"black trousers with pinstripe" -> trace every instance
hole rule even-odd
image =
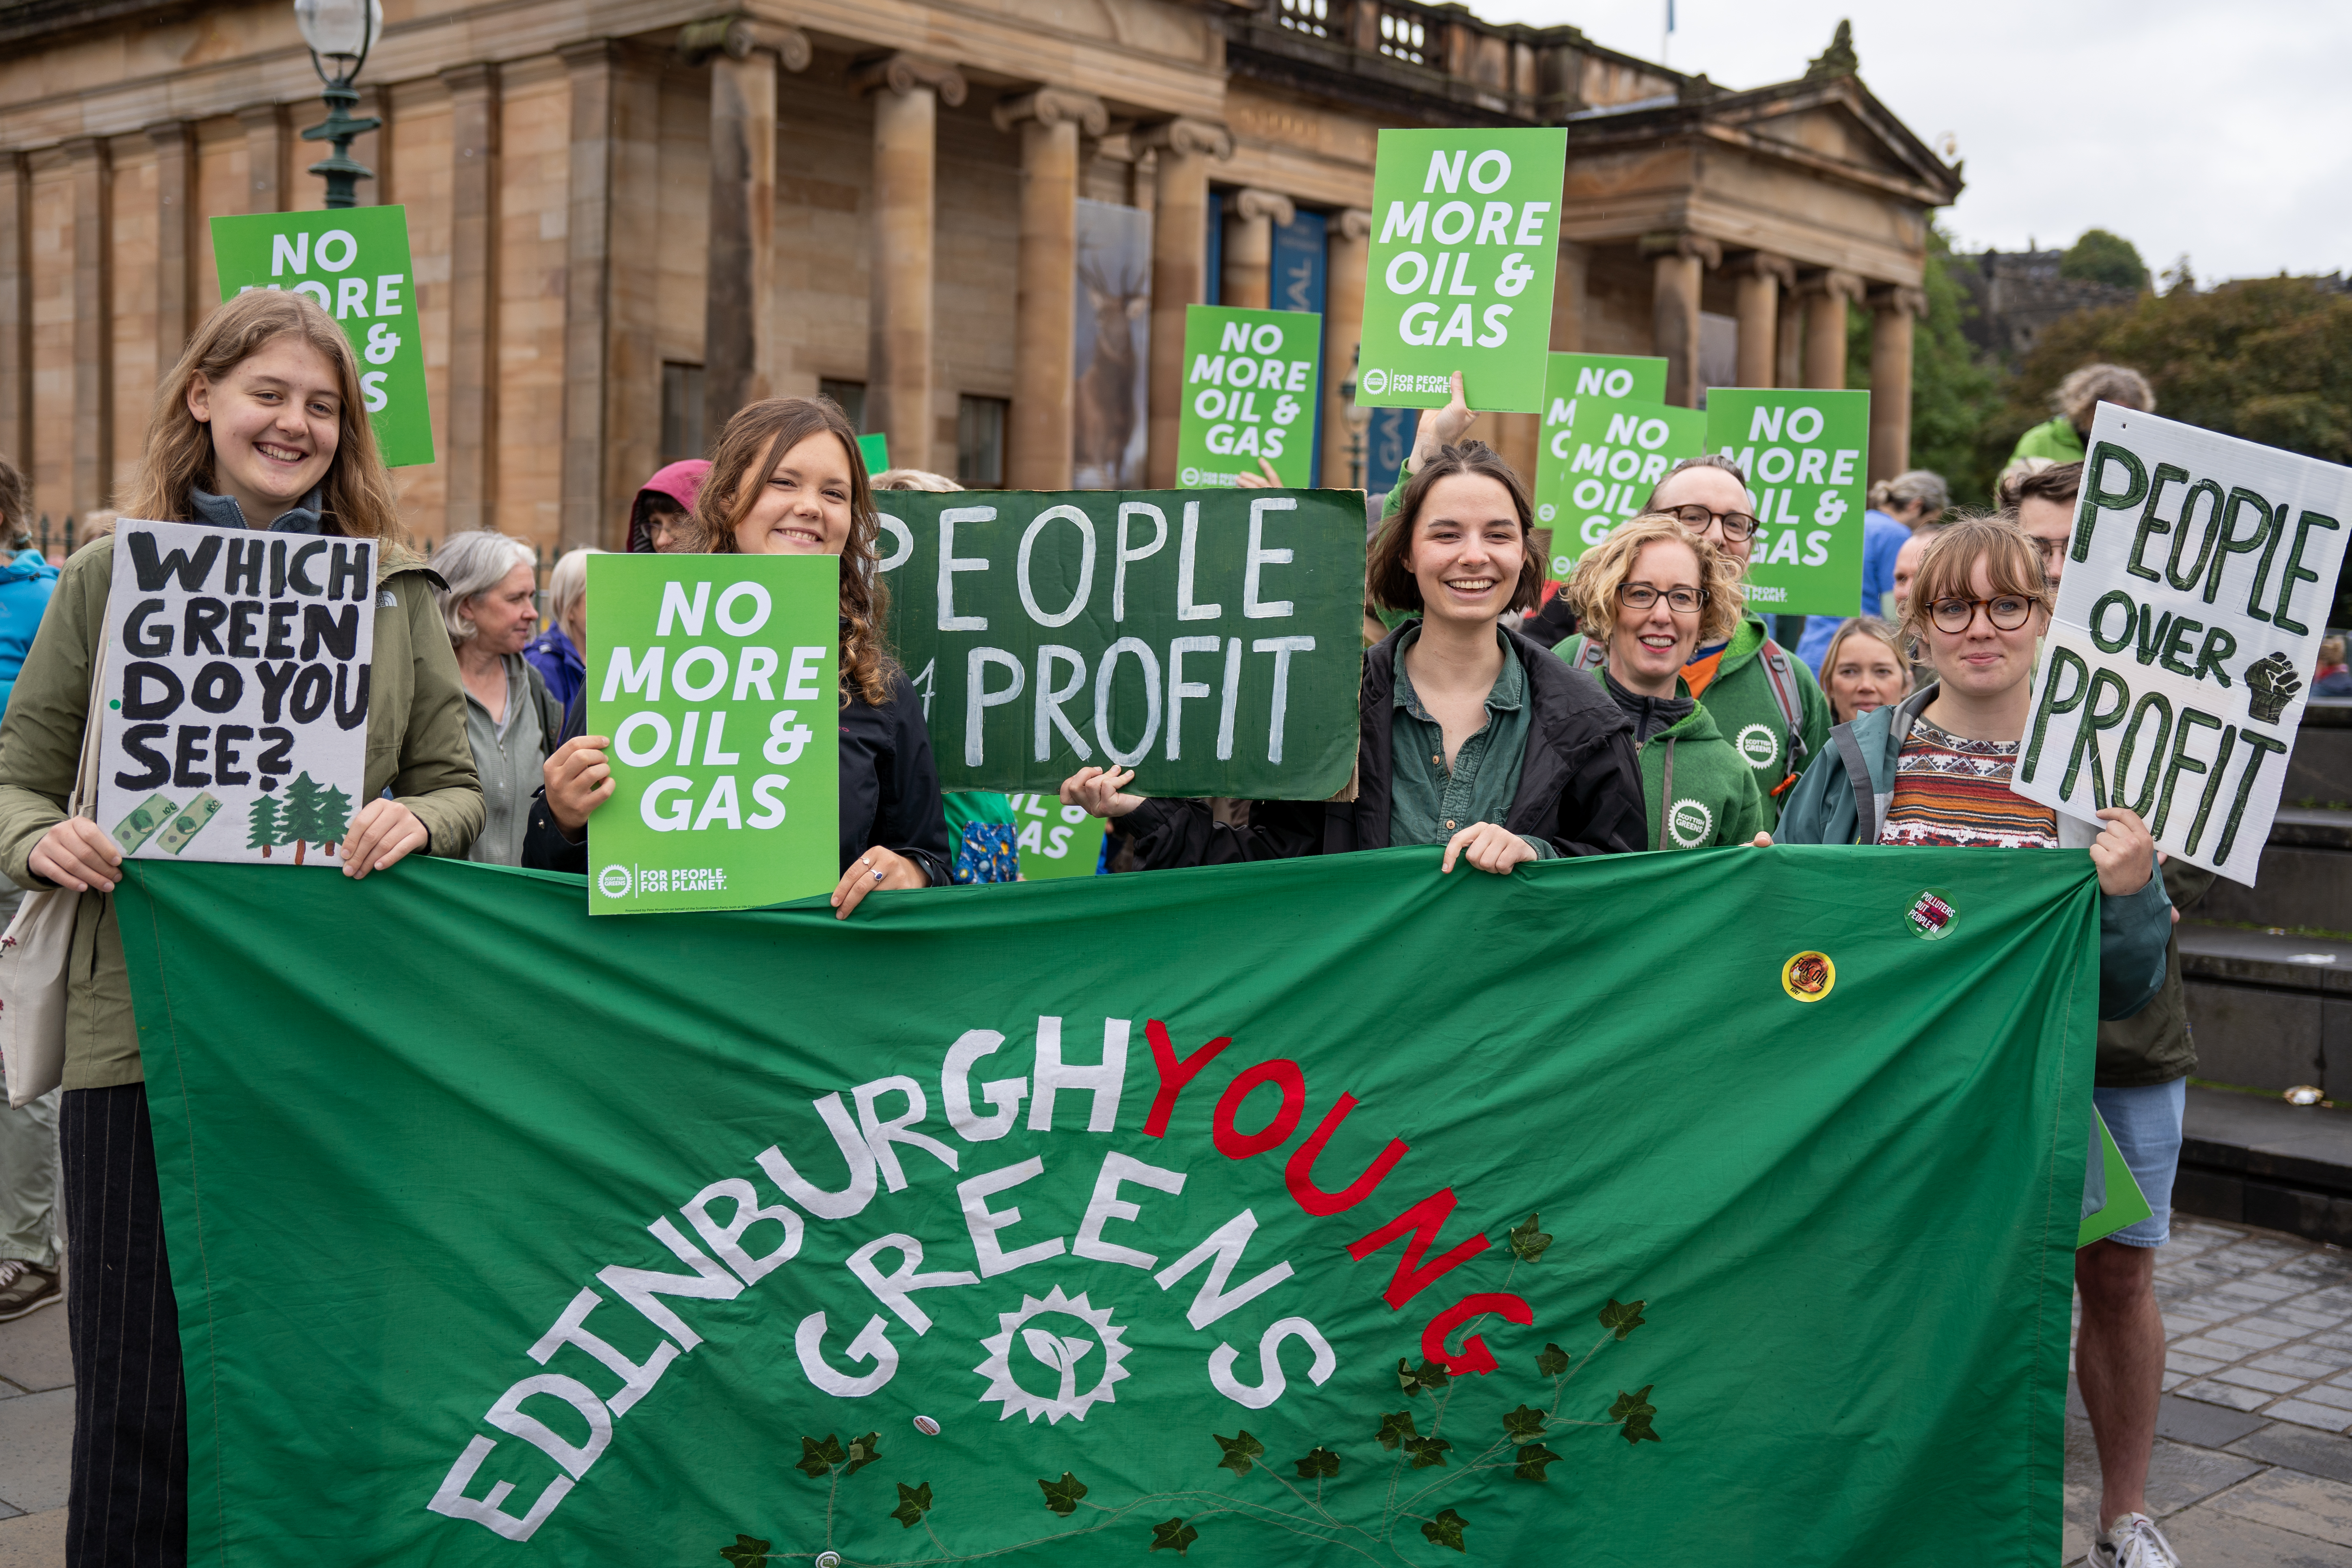
[[[151,1122],[143,1085],[66,1091],[59,1110],[62,1182],[69,1252],[68,1308],[76,1386],[76,1415],[67,1548],[68,1568],[179,1568],[187,1562],[187,1426],[176,1306],[170,1282]]]

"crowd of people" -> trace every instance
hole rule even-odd
[[[2089,404],[2034,433],[1990,514],[1956,518],[1937,476],[1906,472],[1872,491],[1857,613],[1776,626],[1747,605],[1744,584],[1759,521],[1745,473],[1720,455],[1684,460],[1655,485],[1640,514],[1584,554],[1565,584],[1546,584],[1523,477],[1476,439],[1457,377],[1454,403],[1426,415],[1370,542],[1357,776],[1344,800],[1231,802],[1154,798],[1136,771],[1082,767],[1061,785],[1062,803],[1108,820],[1106,861],[1135,871],[1413,845],[1441,847],[1440,874],[1508,875],[1522,863],[1576,856],[1811,844],[2087,848],[2102,893],[2096,1102],[2154,1212],[2078,1256],[2080,1378],[2103,1468],[2097,1562],[2150,1567],[2174,1561],[2144,1506],[2165,1341],[2151,1289],[2153,1249],[2166,1241],[2189,1052],[2170,927],[2204,875],[2160,864],[2147,826],[2120,807],[2080,824],[2010,792],[2036,651],[2054,603]],[[533,551],[490,531],[453,536],[427,561],[407,546],[344,333],[303,295],[255,290],[215,310],[162,383],[126,516],[378,540],[381,576],[364,796],[340,864],[361,879],[416,852],[580,872],[595,812],[614,792],[609,738],[586,730],[587,552],[555,563],[541,620]],[[78,1404],[68,1551],[74,1561],[175,1562],[186,1514],[186,1409],[141,1056],[113,902],[122,853],[89,816],[67,813],[106,624],[112,541],[94,539],[58,568],[22,552],[0,572],[0,866],[15,887],[79,891],[62,1100],[0,1115],[0,1319],[56,1300],[59,1265],[34,1151],[59,1128]],[[941,795],[919,698],[887,647],[875,489],[957,488],[942,477],[901,469],[868,478],[852,426],[830,401],[784,396],[739,411],[703,459],[663,467],[631,503],[629,552],[832,554],[841,559],[839,918],[874,891],[1010,879],[1018,873],[1011,807],[1002,795]],[[0,467],[0,514],[22,527],[22,484]],[[2095,394],[2153,398],[2107,375]]]

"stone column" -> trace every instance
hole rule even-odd
[[[1806,310],[1804,296],[1791,289],[1784,291],[1779,304],[1774,387],[1796,387],[1802,384],[1802,341]]]
[[[441,445],[446,487],[446,531],[450,533],[493,525],[495,517],[498,437],[497,284],[499,98],[498,68],[479,62],[439,73],[451,94],[452,179],[448,385],[446,442]]]
[[[145,131],[157,153],[157,198],[156,340],[158,374],[169,371],[183,351],[195,319],[193,258],[195,255],[193,193],[194,138],[191,125],[173,120],[150,125]]]
[[[1839,389],[1844,386],[1847,349],[1847,304],[1860,301],[1864,289],[1859,277],[1836,269],[1829,269],[1807,280],[1804,288],[1807,308],[1803,343],[1802,385],[1814,388]]]
[[[608,350],[614,249],[629,242],[612,222],[623,47],[610,39],[562,46],[557,51],[568,72],[570,109],[566,247],[562,443],[559,481],[559,549],[601,544],[604,531],[604,447],[613,431],[607,418],[606,392],[614,373]]]
[[[1907,468],[1910,434],[1914,322],[1927,314],[1927,301],[1923,289],[1900,286],[1873,291],[1869,300],[1874,315],[1868,477],[1873,482],[1892,479]]]
[[[1667,358],[1665,403],[1696,407],[1699,321],[1704,268],[1720,264],[1720,248],[1716,241],[1685,232],[1644,236],[1640,248],[1654,258],[1654,353]]]
[[[1737,364],[1738,385],[1760,388],[1776,386],[1780,290],[1794,284],[1794,268],[1786,258],[1762,252],[1751,252],[1735,262],[1738,332]]]
[[[1150,330],[1148,484],[1154,489],[1174,487],[1182,397],[1184,312],[1188,305],[1204,302],[1208,160],[1231,158],[1234,142],[1227,128],[1209,122],[1181,119],[1145,127],[1135,133],[1134,146],[1156,152],[1152,289]]]
[[[285,111],[281,105],[252,105],[236,112],[245,131],[248,163],[247,214],[274,213],[289,210],[286,189],[289,140]]]
[[[1556,268],[1556,284],[1549,337],[1549,351],[1559,353],[1575,353],[1582,351],[1584,306],[1588,292],[1590,248],[1581,243],[1563,238],[1559,244]]]
[[[1019,231],[1014,333],[1016,359],[1004,483],[1014,489],[1066,489],[1072,483],[1076,235],[1075,208],[1081,161],[1081,135],[1099,139],[1108,129],[1108,114],[1100,100],[1090,94],[1045,87],[999,102],[992,118],[1002,132],[1018,129],[1021,143]]]
[[[1286,195],[1258,189],[1245,189],[1233,194],[1224,216],[1221,264],[1221,303],[1226,307],[1260,310],[1269,309],[1273,226],[1295,221],[1295,205]]]
[[[0,453],[25,472],[29,482],[31,475],[33,423],[32,308],[30,173],[23,153],[0,150]]]
[[[1322,482],[1329,488],[1360,485],[1360,479],[1350,479],[1351,410],[1340,389],[1355,366],[1365,299],[1371,214],[1358,208],[1334,214],[1327,226],[1327,270],[1323,385],[1325,408]]]
[[[968,87],[961,72],[947,63],[902,53],[860,66],[855,79],[874,100],[873,198],[875,217],[870,262],[871,294],[866,424],[887,434],[892,465],[935,469],[934,353],[937,113],[941,101],[952,108],[963,103]]]
[[[69,506],[76,516],[109,505],[112,435],[111,333],[110,161],[105,138],[81,137],[63,143],[72,186],[73,227],[72,314],[72,447],[68,464]]]

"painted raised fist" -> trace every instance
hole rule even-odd
[[[2266,724],[2275,724],[2304,684],[2289,657],[2283,652],[2274,652],[2247,666],[2242,674],[2248,687],[2252,719]]]

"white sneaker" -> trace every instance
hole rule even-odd
[[[2147,1516],[2136,1512],[2125,1515],[2094,1541],[2087,1560],[2092,1568],[2179,1568],[2179,1561],[2158,1526]]]

